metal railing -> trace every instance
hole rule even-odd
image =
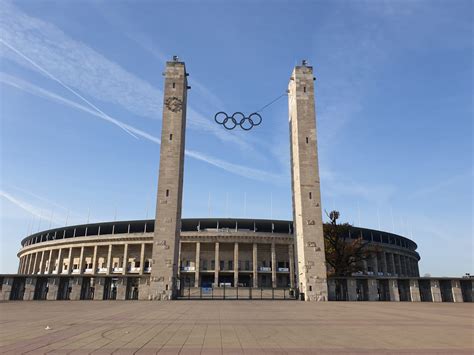
[[[196,300],[294,300],[298,299],[298,291],[294,289],[282,287],[272,288],[258,287],[260,288],[246,287],[230,287],[224,285],[220,287],[208,286],[210,287],[200,287],[182,286],[179,292],[179,299]]]

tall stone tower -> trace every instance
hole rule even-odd
[[[295,237],[297,256],[297,271],[299,289],[305,296],[305,300],[310,301],[327,300],[327,286],[321,202],[316,129],[313,70],[304,60],[302,65],[294,67],[289,84],[289,112],[292,173],[292,191]]]
[[[163,112],[160,156],[159,177],[154,235],[152,268],[150,282],[150,298],[157,300],[168,300],[176,297],[178,264],[179,240],[181,225],[181,220],[185,140],[187,92],[187,75],[184,62],[180,62],[176,56],[171,63],[167,61],[165,75]]]

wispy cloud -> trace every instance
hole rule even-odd
[[[0,190],[0,196],[30,214],[40,219],[45,220],[52,220],[56,224],[64,223],[64,219],[60,219],[58,215],[55,216],[53,213],[43,213],[47,209],[42,209],[35,206],[29,203],[24,201],[8,192]]]
[[[321,169],[320,173],[324,194],[332,198],[337,197],[359,197],[369,202],[373,202],[381,204],[387,204],[394,195],[396,190],[394,186],[384,184],[362,183],[348,177],[327,169]]]
[[[195,151],[190,150],[186,150],[186,154],[190,157],[200,160],[217,167],[232,173],[238,175],[251,179],[266,182],[280,184],[285,183],[285,179],[284,175],[271,173],[260,170],[247,167],[231,163],[215,158],[211,157]]]
[[[0,73],[0,82],[11,86],[29,93],[52,101],[87,113],[94,116],[112,123],[117,126],[122,127],[137,136],[157,144],[161,142],[159,138],[140,129],[125,123],[109,116],[105,116],[100,113],[81,104],[77,103],[31,83],[5,73]],[[206,163],[236,175],[242,176],[253,180],[264,181],[268,181],[274,183],[280,183],[283,179],[281,175],[232,163],[213,157],[201,152],[187,149],[185,152],[186,156]]]
[[[2,41],[9,49],[4,48],[0,53],[4,57],[30,69],[34,69],[47,76],[52,77],[69,88],[74,88],[75,92],[93,104],[86,96],[105,102],[117,105],[138,116],[156,119],[161,119],[162,102],[162,91],[154,87],[144,80],[134,75],[83,43],[71,38],[51,23],[29,16],[9,2],[3,2],[0,11],[0,29],[2,33]],[[234,133],[224,131],[219,127],[215,125],[211,118],[206,118],[191,107],[188,107],[188,127],[211,134],[221,141],[235,144],[246,150],[253,150],[252,146],[244,139]]]

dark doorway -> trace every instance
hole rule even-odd
[[[36,282],[34,294],[34,300],[45,300],[47,299],[48,287],[48,279],[43,277],[37,277]]]
[[[454,300],[453,301],[452,287],[451,280],[440,280],[440,290],[441,294],[442,302],[453,302]]]
[[[472,280],[461,280],[461,290],[464,303],[465,302],[473,302],[473,289]]]
[[[206,288],[212,287],[212,286],[214,282],[214,274],[210,275],[201,275],[201,287]]]
[[[431,285],[430,280],[419,280],[419,282],[420,300],[423,302],[432,302]]]
[[[67,277],[61,277],[59,281],[57,300],[69,300],[72,287],[70,284],[71,279]]]
[[[26,279],[21,277],[14,277],[10,295],[10,300],[23,300],[24,296]]]
[[[348,298],[347,279],[336,279],[335,282],[336,284],[335,289],[336,297],[336,301],[346,301]]]
[[[390,301],[389,283],[388,280],[384,280],[377,280],[378,297],[379,301]]]
[[[399,297],[400,301],[410,302],[411,301],[410,288],[409,284],[409,280],[400,280],[398,281],[398,285]]]
[[[357,279],[356,281],[356,285],[357,301],[368,301],[368,280],[366,279]]]
[[[117,296],[117,285],[118,279],[116,278],[111,278],[109,277],[104,279],[104,287],[103,300],[116,300]]]
[[[234,286],[234,275],[232,274],[219,274],[219,286],[232,287]]]
[[[139,285],[140,279],[135,277],[131,277],[127,279],[126,294],[126,300],[138,300],[139,294]]]
[[[90,277],[84,277],[82,280],[80,298],[80,300],[93,300],[94,298],[94,287],[93,287],[91,282],[92,282]]]
[[[249,274],[239,274],[238,282],[238,286],[241,287],[251,287],[252,285],[251,281],[252,279],[251,275]]]

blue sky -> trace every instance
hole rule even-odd
[[[235,2],[201,1],[31,1],[3,2],[0,7],[1,35],[0,101],[1,109],[0,273],[15,272],[20,241],[27,233],[62,225],[119,219],[140,219],[154,216],[159,156],[164,62],[176,54],[186,62],[190,81],[183,209],[183,217],[241,217],[291,219],[288,116],[288,105],[285,97],[263,111],[263,124],[249,132],[236,130],[229,132],[212,122],[216,111],[251,113],[285,92],[292,67],[305,58],[314,66],[323,209],[340,209],[342,220],[357,225],[394,232],[414,239],[419,247],[421,272],[439,276],[457,276],[473,271],[473,120],[473,6],[471,1],[239,1]]]

